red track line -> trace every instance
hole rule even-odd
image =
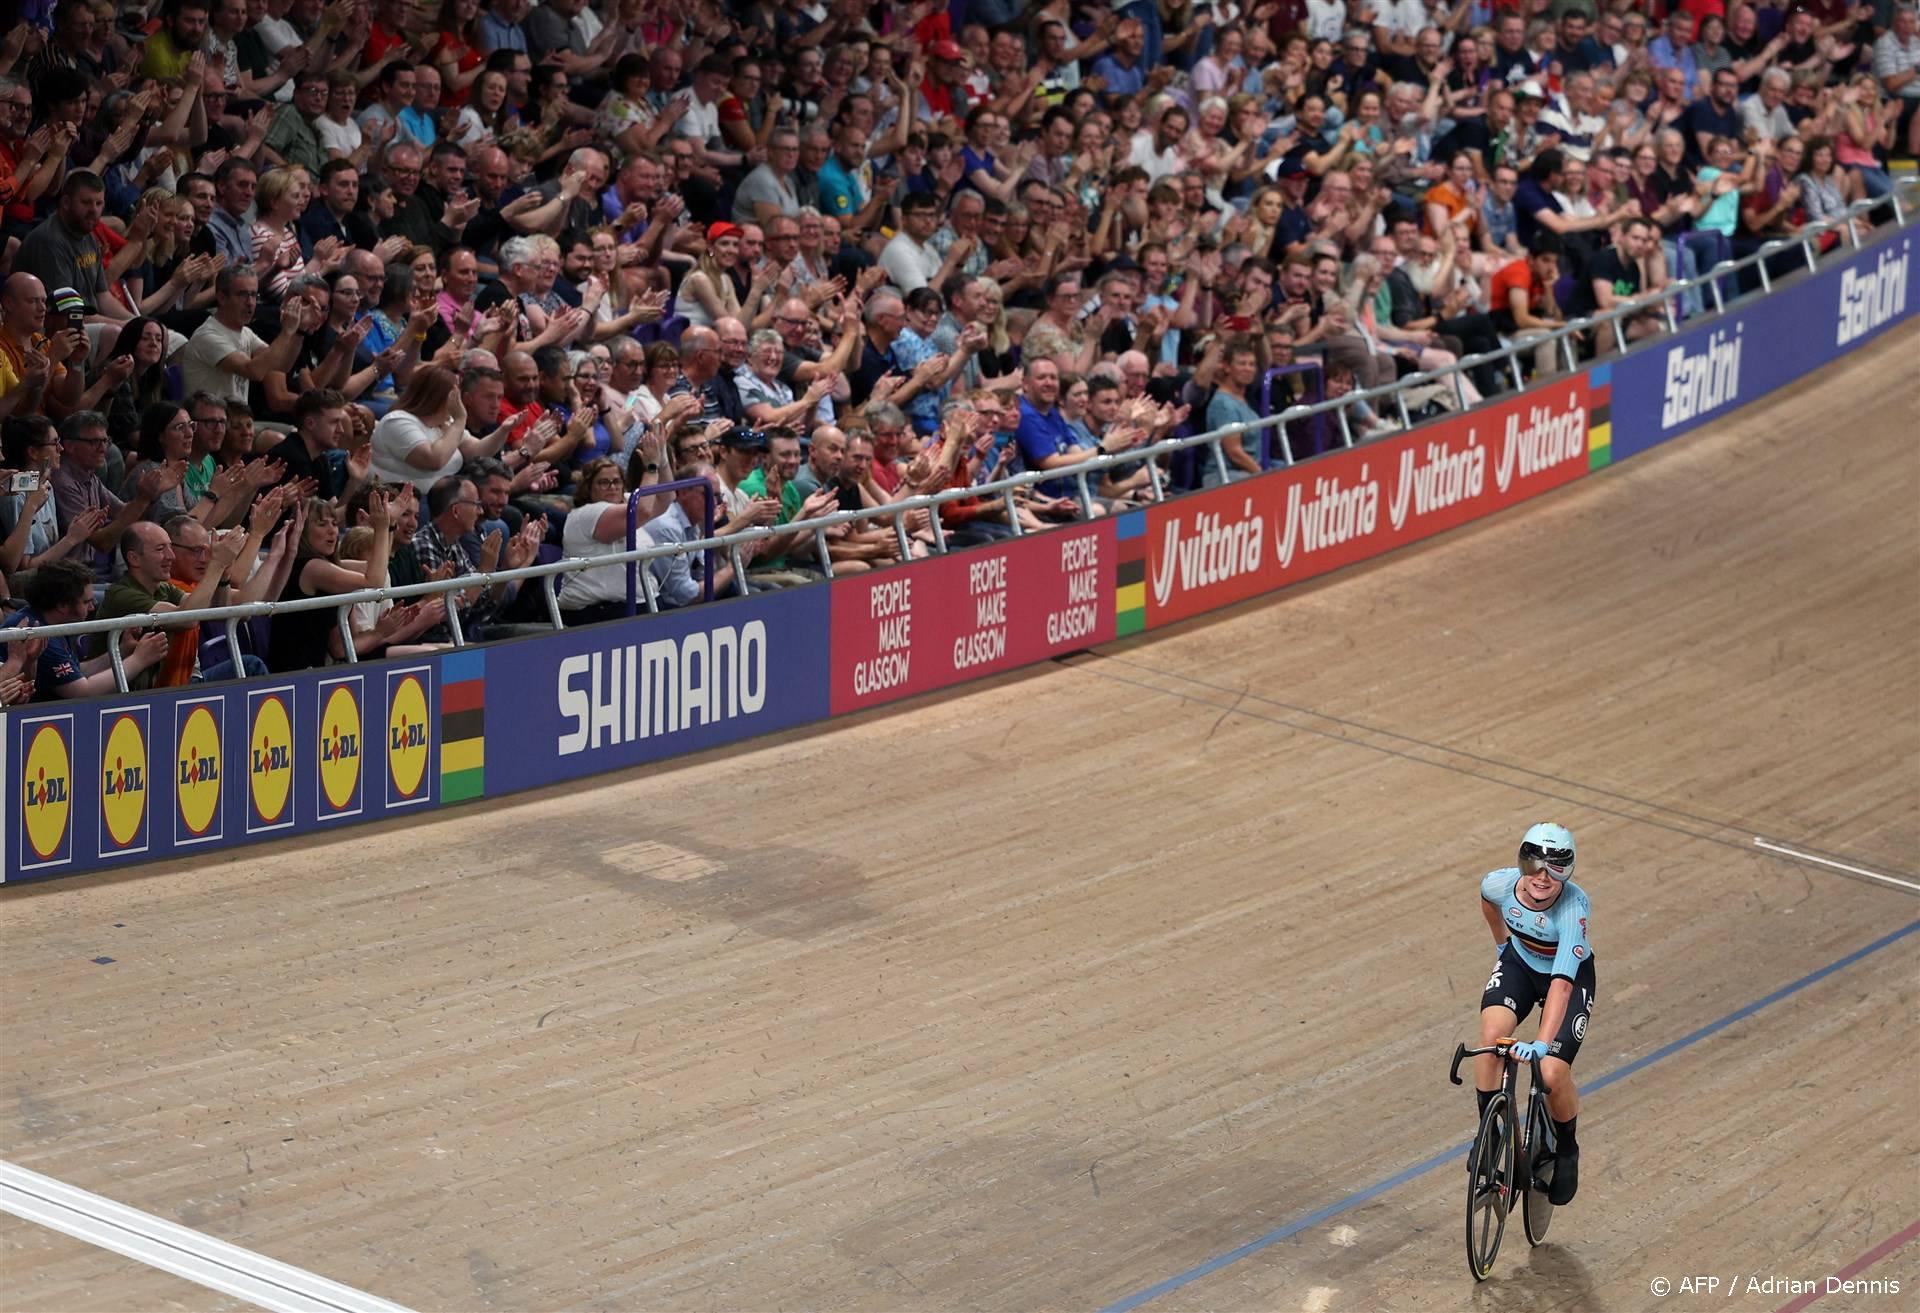
[[[1832,1279],[1846,1280],[1892,1253],[1920,1235],[1920,1222],[1916,1222],[1872,1249],[1832,1275]],[[1824,1280],[1819,1289],[1797,1297],[1777,1310],[1776,1313],[1798,1313],[1823,1295],[1825,1287]]]

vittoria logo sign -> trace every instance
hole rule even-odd
[[[1148,624],[1163,624],[1349,564],[1462,523],[1585,474],[1589,424],[1587,380],[1583,374],[1536,390],[1512,401],[1147,511]]]

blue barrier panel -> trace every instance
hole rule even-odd
[[[494,646],[471,654],[484,662],[484,792],[489,796],[681,755],[828,716],[829,588],[815,587],[761,594],[748,599]]]
[[[1838,359],[1907,317],[1911,235],[1903,232],[1768,296],[1756,298],[1677,336],[1612,361],[1611,444],[1614,461],[1637,454],[1743,406]]]
[[[153,691],[107,700],[33,704],[6,716],[4,739],[12,807],[0,869],[10,879],[59,875],[140,860],[192,855],[262,838],[317,831],[347,821],[375,818],[434,803],[436,672],[429,659],[329,669],[251,682]]]

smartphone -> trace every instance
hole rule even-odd
[[[20,493],[35,491],[41,486],[41,471],[17,471],[12,475],[11,484],[11,492]]]

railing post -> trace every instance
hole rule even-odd
[[[236,678],[242,679],[246,677],[245,663],[241,652],[239,638],[239,620],[230,616],[225,623],[225,630],[228,641],[232,664]]]
[[[358,662],[350,620],[351,604],[336,607],[336,624],[343,645],[344,661],[350,664]],[[454,607],[449,605],[449,619],[453,620]]]
[[[1616,343],[1616,349],[1624,354],[1627,347],[1621,316],[1616,315],[1609,321]],[[1663,305],[1669,326],[1669,331],[1673,331],[1674,317],[1671,302],[1663,299]]]
[[[459,649],[467,645],[457,600],[459,590],[452,590],[449,594],[447,617],[454,646]],[[343,629],[345,623],[343,611]],[[349,649],[351,644],[349,637]]]
[[[1708,285],[1714,300],[1716,314],[1723,314],[1725,310],[1725,301],[1719,279],[1715,278],[1709,281]],[[1669,308],[1668,319],[1671,332],[1673,317],[1671,310]]]
[[[716,500],[711,481],[703,481],[703,500],[704,504],[702,534],[702,539],[709,539],[713,537]],[[703,601],[710,604],[714,598],[715,552],[710,546],[703,551]]]
[[[1412,427],[1410,415],[1406,404],[1404,388],[1396,385],[1392,393],[1403,431]]]
[[[900,561],[906,561],[911,559],[911,547],[910,538],[906,530],[904,522],[905,511],[896,510],[891,517],[896,539]]]
[[[1562,354],[1565,365],[1566,372],[1571,373],[1577,372],[1578,362],[1572,333],[1565,333],[1558,339],[1563,349]]]
[[[1469,408],[1464,385],[1464,369],[1456,367],[1451,371],[1457,403],[1461,412],[1465,411]]]
[[[564,628],[564,618],[558,603],[554,574],[549,573],[541,576],[542,590],[553,629],[560,630]]]
[[[1075,477],[1082,518],[1091,520],[1092,516],[1091,504],[1092,499],[1088,484],[1087,476],[1083,468],[1075,471]]]
[[[1336,408],[1335,412],[1341,432],[1344,446],[1350,449],[1354,444],[1350,421],[1347,406],[1343,405]]]
[[[1224,457],[1219,438],[1215,437],[1207,444],[1215,461],[1215,465],[1221,475],[1221,483],[1224,484],[1229,481],[1228,476],[1228,467]],[[1203,473],[1202,478],[1203,487],[1205,477]]]
[[[1295,462],[1291,451],[1290,438],[1287,431],[1287,412],[1294,408],[1287,408],[1282,411],[1279,423],[1275,426],[1272,431],[1278,440],[1285,463],[1289,467]]]
[[[658,587],[651,574],[650,561],[646,562],[638,562],[642,567],[638,575],[648,615],[659,615],[659,604]]]
[[[1153,492],[1154,500],[1157,502],[1165,500],[1165,492],[1162,473],[1159,467],[1157,459],[1148,456],[1146,463],[1149,474],[1149,483]]]
[[[1809,238],[1803,237],[1799,240],[1801,249],[1809,273],[1817,273],[1818,269],[1817,256],[1814,249],[1814,244]]]
[[[1014,536],[1019,536],[1023,533],[1018,514],[1018,508],[1013,488],[1010,486],[1003,489],[1003,496],[1010,529]]]
[[[730,543],[728,547],[729,557],[733,570],[737,594],[741,596],[750,595],[746,568],[737,543]]]
[[[109,633],[107,646],[117,691],[122,693],[129,692],[129,683],[120,648],[121,631],[116,630]]]
[[[830,580],[834,577],[833,568],[830,556],[828,540],[824,526],[815,525],[813,534],[817,556],[825,576]]]
[[[930,518],[929,524],[934,540],[934,547],[936,552],[941,555],[947,554],[948,546],[939,504],[928,507]]]

